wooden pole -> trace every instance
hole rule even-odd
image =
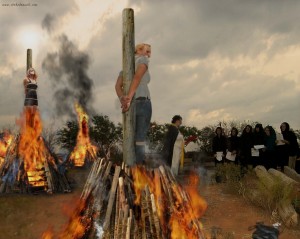
[[[26,71],[30,68],[32,67],[32,49],[27,49],[27,70]]]
[[[134,13],[133,9],[127,8],[123,10],[123,27],[122,40],[123,62],[123,94],[127,96],[135,71],[135,51],[134,28]],[[135,124],[135,108],[133,103],[127,112],[123,113],[123,160],[126,164],[130,166],[134,165],[136,161],[135,152],[135,144],[134,140],[135,136],[134,134],[135,130],[134,126]]]

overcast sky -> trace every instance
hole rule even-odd
[[[135,17],[135,43],[146,42],[152,45],[152,55],[149,68],[151,76],[150,88],[153,107],[152,121],[163,123],[169,122],[174,114],[182,114],[185,125],[201,127],[224,120],[242,120],[259,121],[264,125],[271,124],[277,129],[282,121],[288,121],[293,129],[300,129],[300,27],[300,1],[296,0],[165,0],[138,1],[110,0],[25,0],[18,1],[8,0],[0,0],[0,22],[1,26],[0,45],[0,128],[13,124],[22,110],[24,95],[22,81],[25,75],[26,61],[26,48],[33,48],[33,64],[39,76],[38,83],[39,108],[44,122],[57,124],[68,117],[72,117],[74,99],[84,103],[90,112],[108,115],[114,122],[121,122],[120,108],[114,89],[114,85],[122,64],[122,9],[129,7],[134,9]],[[33,6],[3,6],[15,3],[31,3]]]

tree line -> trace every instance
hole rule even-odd
[[[252,122],[246,121],[242,122],[238,121],[223,121],[208,125],[200,129],[194,126],[181,126],[179,129],[184,137],[186,145],[191,142],[197,143],[199,150],[208,154],[212,154],[212,140],[215,135],[215,131],[216,127],[220,126],[224,129],[224,134],[228,136],[232,127],[237,128],[240,134],[247,124],[254,127],[258,122]],[[112,146],[117,144],[122,145],[122,124],[117,122],[117,124],[110,120],[108,116],[99,114],[91,117],[89,124],[89,133],[91,141],[99,147],[101,152],[106,152],[106,150]],[[57,145],[62,148],[66,149],[70,151],[75,147],[78,130],[78,121],[67,121],[64,125],[53,134],[45,133],[46,141],[52,146]],[[162,149],[164,138],[168,128],[169,123],[160,124],[156,122],[152,122],[148,131],[148,145],[151,152],[158,152]],[[294,130],[294,132],[300,141],[300,130]]]

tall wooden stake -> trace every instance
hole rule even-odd
[[[26,71],[30,68],[32,67],[32,49],[27,49],[27,70]]]
[[[123,62],[123,94],[127,96],[135,71],[135,51],[134,28],[134,13],[133,9],[127,8],[123,10],[123,27],[122,40]],[[133,103],[127,112],[123,114],[123,159],[126,164],[130,166],[134,165],[136,161],[135,152],[135,144],[134,140],[135,136],[135,127],[134,129],[135,121],[135,108]]]

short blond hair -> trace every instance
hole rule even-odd
[[[135,52],[136,54],[139,50],[143,50],[145,46],[149,46],[147,47],[151,48],[151,45],[146,43],[140,43],[136,45],[135,48]]]

